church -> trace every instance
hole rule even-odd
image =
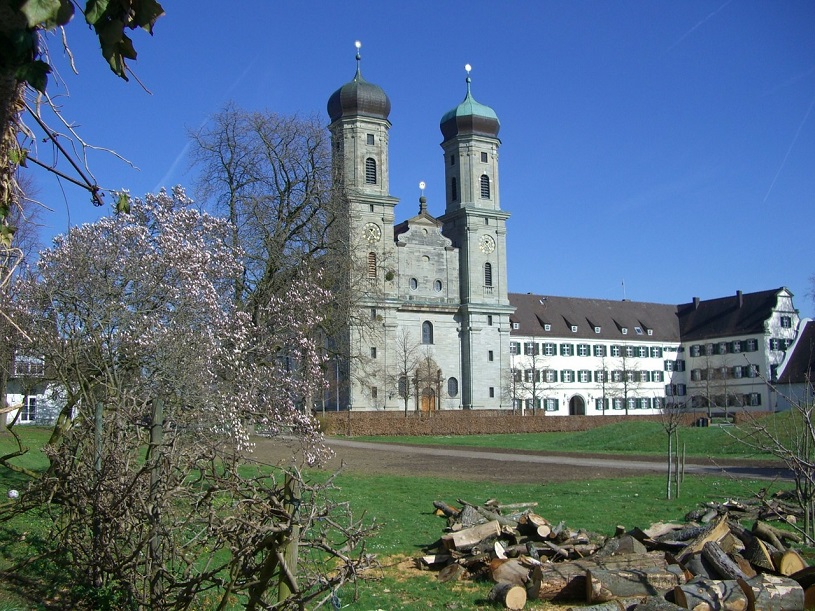
[[[350,265],[346,284],[352,297],[347,325],[334,344],[338,350],[332,384],[324,403],[327,409],[431,411],[454,409],[520,410],[555,415],[585,415],[611,413],[655,413],[669,405],[711,411],[737,408],[774,409],[778,403],[771,386],[795,346],[800,322],[787,288],[673,305],[508,293],[506,249],[508,212],[501,208],[499,171],[500,123],[496,111],[474,99],[468,70],[464,100],[440,117],[446,198],[444,215],[432,217],[422,195],[416,215],[396,225],[395,210],[398,200],[389,191],[389,115],[392,104],[383,89],[362,77],[358,52],[355,77],[332,94],[327,104],[335,186],[347,208],[336,235],[345,245]]]

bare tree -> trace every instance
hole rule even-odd
[[[415,372],[421,357],[419,343],[407,329],[402,328],[394,340],[394,354],[395,360],[389,382],[391,386],[396,388],[398,396],[402,399],[404,407],[404,413],[407,418],[409,407],[409,402],[414,390]]]
[[[608,381],[605,385],[604,394],[614,400],[621,400],[626,414],[628,416],[630,400],[637,398],[646,380],[647,373],[639,369],[639,362],[636,356],[636,346],[626,344],[619,347],[620,353],[616,356],[612,354],[609,364],[612,368],[608,374]]]
[[[282,294],[292,280],[324,263],[328,250],[344,246],[329,241],[330,228],[343,208],[332,190],[329,136],[317,117],[284,116],[268,112],[252,112],[229,104],[211,119],[207,126],[190,133],[192,166],[198,170],[197,192],[212,209],[230,220],[231,244],[243,251],[243,268],[234,285],[235,298],[250,312],[256,312],[270,295]]]

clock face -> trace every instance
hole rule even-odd
[[[492,237],[488,235],[485,235],[481,237],[479,246],[482,252],[486,254],[492,253],[495,248],[495,242]]]
[[[364,237],[369,243],[373,243],[379,241],[382,235],[380,227],[374,223],[368,223],[364,226],[363,233]]]

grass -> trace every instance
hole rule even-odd
[[[395,437],[383,436],[355,437],[355,439],[404,444],[453,446],[510,449],[522,451],[544,451],[643,455],[651,454],[660,456],[666,453],[667,437],[660,423],[643,421],[620,423],[581,432],[510,434],[456,436],[415,436]],[[741,432],[733,427],[684,427],[680,429],[680,444],[684,445],[687,456],[744,459],[772,459],[770,455],[756,453],[735,438]]]
[[[700,502],[750,496],[768,483],[763,481],[729,479],[722,476],[687,476],[679,499],[665,500],[665,476],[626,477],[618,479],[511,485],[430,478],[348,474],[344,473],[335,478],[341,498],[350,502],[355,514],[365,513],[366,519],[375,521],[381,528],[368,542],[368,549],[377,555],[382,565],[380,569],[367,573],[358,585],[356,603],[353,585],[344,586],[337,594],[340,607],[365,611],[407,609],[473,609],[484,605],[489,585],[467,581],[441,584],[436,581],[434,573],[416,570],[411,559],[421,555],[423,548],[432,544],[442,535],[445,521],[434,514],[433,500],[442,500],[455,506],[460,498],[477,504],[493,497],[504,503],[534,501],[538,503],[537,512],[553,522],[564,520],[571,529],[581,528],[603,535],[612,534],[617,525],[646,527],[653,522],[679,520]],[[438,443],[526,449],[573,449],[583,452],[602,451],[647,453],[649,447],[656,447],[655,454],[664,452],[665,434],[641,422],[578,434],[506,435],[488,437],[442,438]],[[45,528],[32,516],[21,522],[3,525],[0,542],[0,569],[8,567],[15,553],[24,553],[25,537],[34,537]],[[31,468],[43,468],[47,461],[38,448],[48,439],[48,431],[31,427],[22,432],[32,450],[29,455],[15,460]],[[696,439],[694,447],[704,455],[718,455],[711,451],[730,439],[717,436],[712,429],[682,429],[690,447],[690,436]],[[4,586],[0,586],[0,610],[40,608]],[[0,503],[5,500],[6,490],[11,487],[23,488],[21,480],[7,471],[0,471]],[[0,453],[6,453],[12,446],[10,436],[0,436]],[[526,607],[532,610],[559,609],[551,604],[538,603]],[[310,477],[323,478],[325,473],[309,472]],[[409,442],[404,437],[392,441]],[[429,442],[426,437],[414,441]],[[605,448],[599,444],[605,438]]]

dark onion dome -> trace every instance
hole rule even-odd
[[[358,52],[356,56],[357,64],[356,73],[352,81],[344,85],[334,92],[329,99],[327,106],[327,110],[332,123],[343,117],[352,116],[363,116],[387,120],[390,112],[391,106],[390,100],[382,88],[363,79],[360,69],[360,56]]]
[[[467,92],[464,100],[457,106],[445,114],[440,121],[440,128],[445,141],[455,137],[460,134],[474,134],[497,138],[500,127],[500,123],[496,114],[491,108],[477,102],[472,96],[470,88],[471,81],[468,69],[467,84]]]

